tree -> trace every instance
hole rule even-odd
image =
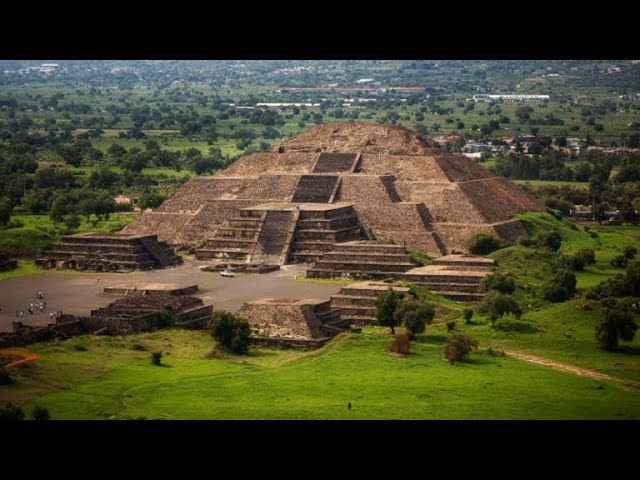
[[[542,283],[542,293],[545,300],[555,303],[564,301],[570,298],[575,294],[576,286],[576,278],[573,272],[566,270],[560,272],[550,279]]]
[[[210,324],[211,334],[225,349],[237,354],[246,354],[249,349],[251,330],[248,322],[244,319],[236,317],[228,311],[218,310],[213,313]]]
[[[155,192],[149,192],[141,194],[139,202],[140,208],[145,209],[150,208],[154,209],[160,206],[164,201],[165,197]]]
[[[0,421],[9,421],[24,420],[25,415],[21,408],[12,404],[11,402],[8,402],[3,405],[5,406],[0,407]]]
[[[445,346],[444,351],[446,360],[449,360],[450,364],[453,364],[467,357],[472,350],[473,349],[477,349],[479,342],[471,337],[461,333],[454,333]]]
[[[474,311],[470,308],[465,308],[463,311],[463,315],[466,324],[470,324],[474,314]]]
[[[393,290],[384,293],[376,299],[376,307],[375,318],[378,324],[378,325],[390,327],[391,334],[395,336],[395,327],[399,325],[398,321],[395,316],[396,309],[403,298],[403,295],[398,293]]]
[[[34,420],[42,421],[43,420],[50,420],[51,416],[49,411],[47,408],[40,406],[35,406],[32,411],[31,414],[31,418]]]
[[[488,313],[492,324],[492,328],[495,328],[495,322],[504,315],[512,314],[518,319],[522,316],[522,311],[516,300],[511,295],[500,293],[496,291],[492,291],[486,296],[482,306],[482,310]]]
[[[64,223],[68,230],[68,231],[72,232],[74,231],[79,227],[81,223],[81,219],[78,215],[74,214],[68,216],[64,219]]]
[[[5,226],[9,223],[11,215],[12,209],[12,205],[9,199],[5,198],[0,198],[0,226]]]
[[[558,232],[554,231],[541,231],[536,234],[535,241],[537,247],[547,249],[553,251],[558,251],[561,245],[562,241],[562,237]]]
[[[469,242],[469,251],[474,254],[483,255],[487,255],[490,253],[503,247],[503,242],[490,235],[481,233],[474,236]]]
[[[432,306],[419,300],[411,298],[405,298],[398,304],[394,314],[394,318],[396,325],[405,325],[410,339],[415,339],[417,334],[424,332],[426,326],[432,322],[436,312]]]
[[[508,294],[512,294],[515,290],[515,283],[513,278],[501,273],[494,273],[484,277],[481,281],[481,285],[484,291],[487,292],[493,290],[498,291],[502,293]]]
[[[601,349],[609,351],[617,350],[619,339],[627,341],[632,341],[638,328],[634,320],[633,314],[619,302],[615,302],[612,306],[604,306],[601,311],[601,317],[595,327],[597,340]]]

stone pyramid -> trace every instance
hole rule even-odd
[[[199,249],[199,258],[228,258],[251,262],[284,263],[314,261],[337,242],[372,239],[404,245],[436,257],[455,252],[466,252],[469,239],[481,231],[511,241],[526,231],[513,217],[515,213],[544,210],[542,206],[507,179],[495,176],[467,157],[452,154],[432,140],[403,127],[368,123],[333,123],[319,125],[285,141],[270,152],[247,155],[216,175],[195,177],[185,184],[155,211],[142,213],[137,220],[125,228],[124,233],[153,234],[171,244],[189,245]]]

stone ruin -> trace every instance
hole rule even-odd
[[[5,271],[13,270],[13,269],[17,268],[17,261],[15,260],[11,260],[8,255],[4,254],[0,254],[0,272]]]
[[[36,260],[36,265],[46,269],[54,268],[63,269],[91,270],[98,272],[130,272],[136,270],[147,270],[178,265],[183,261],[165,242],[159,242],[156,235],[143,235],[116,233],[81,233],[63,236],[60,242],[45,250],[42,257]]]
[[[265,298],[245,303],[236,315],[249,321],[252,331],[252,342],[258,344],[291,347],[317,347],[321,346],[332,337],[338,333],[351,330],[350,323],[335,316],[328,300],[312,299]]]
[[[56,318],[55,323],[40,327],[27,326],[20,322],[13,322],[13,332],[0,333],[0,348],[54,340],[63,340],[86,334],[107,335],[123,335],[155,330],[160,327],[161,312],[168,306],[176,319],[175,326],[187,329],[204,329],[208,327],[213,308],[211,305],[204,305],[202,300],[196,297],[171,293],[146,294],[138,289],[137,294],[132,294],[117,300],[105,307],[92,310],[89,317],[78,317],[71,315],[63,315]]]
[[[319,125],[285,141],[270,152],[247,155],[217,175],[192,178],[155,211],[142,214],[122,232],[142,235],[157,234],[160,239],[173,245],[184,245],[197,248],[196,256],[201,259],[217,258],[247,263],[282,265],[291,262],[314,262],[343,242],[370,240],[406,246],[434,257],[466,251],[469,239],[477,233],[486,233],[512,241],[526,232],[520,222],[513,219],[514,214],[527,211],[542,211],[543,207],[505,178],[493,175],[467,157],[452,154],[432,140],[403,127],[361,123],[336,123]]]

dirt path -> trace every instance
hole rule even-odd
[[[8,369],[27,362],[35,360],[38,358],[36,354],[25,350],[12,348],[2,348],[0,351],[0,355],[15,356],[20,357],[20,358],[11,362],[4,367]]]
[[[640,387],[640,382],[633,380],[610,376],[599,372],[559,362],[546,358],[536,356],[517,351],[504,351],[507,355],[520,360],[548,367],[553,369],[596,380],[611,382],[628,386]]]

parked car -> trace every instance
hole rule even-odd
[[[234,277],[234,273],[230,270],[229,269],[225,269],[225,270],[220,271],[220,275],[224,277]]]

